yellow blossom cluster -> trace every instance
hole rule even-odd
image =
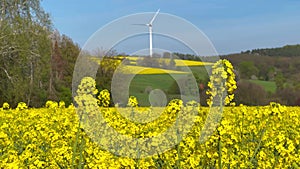
[[[110,103],[110,92],[106,89],[105,89],[101,91],[100,92],[98,96],[98,102],[99,106],[106,107],[108,107]]]
[[[138,102],[136,97],[134,96],[130,96],[128,100],[127,106],[128,105],[130,107],[137,107],[138,106]]]
[[[9,109],[10,107],[10,105],[6,102],[4,102],[2,108],[3,109]]]
[[[221,100],[221,106],[231,104],[231,105],[235,105],[234,103],[231,103],[234,97],[234,93],[233,93],[237,87],[235,79],[234,69],[232,65],[228,60],[224,59],[220,60],[213,65],[212,68],[212,73],[210,77],[210,81],[208,84],[209,90],[207,90],[206,95],[207,93],[210,97],[207,101],[208,105],[212,106],[216,106],[217,105],[212,105],[217,102],[218,104]]]
[[[20,110],[27,109],[28,108],[26,104],[27,103],[21,102],[19,102],[17,106],[16,110]]]

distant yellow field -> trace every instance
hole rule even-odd
[[[205,62],[198,61],[184,60],[175,59],[176,66],[202,66],[209,65],[213,65],[213,63]]]
[[[207,62],[195,61],[189,60],[185,60],[175,59],[176,66],[180,67],[185,66],[198,66],[213,65],[213,63]],[[136,65],[137,61],[140,58],[138,57],[130,57],[132,56],[126,58],[130,61],[130,62],[132,65]],[[100,62],[102,61],[97,58],[91,58],[95,61],[99,64],[100,64]],[[169,59],[163,58],[159,58],[160,61],[164,61],[163,60],[167,61]],[[120,56],[117,58],[125,58],[124,56]]]
[[[121,69],[118,69],[126,74],[187,74],[188,72],[179,71],[171,70],[156,68],[149,68],[140,66],[124,65],[126,66],[118,67]]]
[[[139,57],[125,57],[131,61],[135,61],[138,60]]]
[[[121,71],[126,74],[187,74],[190,72],[179,71],[166,69],[156,68],[146,67],[140,66],[136,66],[137,60],[140,58],[138,57],[128,57],[126,58],[130,60],[131,65],[120,65],[118,69],[120,71]],[[206,62],[197,61],[185,60],[175,59],[175,62],[177,67],[181,67],[186,66],[186,67],[191,66],[199,66],[212,65],[212,63]],[[93,60],[99,64],[100,64],[101,60],[97,58],[92,58],[92,60]],[[168,59],[164,58],[159,58],[160,61],[165,61]],[[118,57],[120,58],[124,58],[126,57],[120,56]]]
[[[200,66],[211,65],[214,63],[205,62],[197,61],[185,60],[175,59],[176,66]],[[136,61],[140,58],[138,57],[127,57],[127,60],[128,58],[131,62],[132,63],[136,63]],[[168,60],[165,58],[160,58],[160,60]]]

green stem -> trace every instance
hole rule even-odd
[[[140,151],[138,145],[139,147],[139,143],[137,141],[136,147],[138,148],[137,151],[136,165],[136,168],[139,168],[140,164]]]
[[[75,164],[75,160],[77,152],[77,148],[79,137],[80,125],[80,121],[77,128],[76,137],[76,139],[74,144],[73,147],[72,162],[72,168],[74,169],[75,167],[74,168]]]
[[[85,141],[82,135],[81,138],[80,150],[79,154],[80,152],[79,157],[80,157],[79,160],[79,167],[77,168],[81,168],[79,169],[84,168],[83,165],[83,155],[84,149]]]
[[[131,107],[131,118],[133,122],[134,120],[134,109],[135,108]]]
[[[264,130],[262,130],[260,135],[259,142],[253,154],[253,155],[250,160],[250,163],[252,163],[258,152],[260,147],[261,147],[262,141],[262,139],[264,135],[269,124],[269,120],[267,119],[268,120],[265,128],[262,129]]]
[[[76,134],[76,138],[75,142],[73,146],[72,162],[72,168],[74,169],[76,164],[75,163],[77,152],[77,148],[79,140],[80,134],[80,130],[81,132],[80,127],[80,123],[82,120],[82,116],[84,115],[80,114],[79,117],[78,125]],[[81,157],[81,153],[82,153],[80,149],[80,155]],[[81,160],[80,158],[79,163],[81,163],[80,159]],[[82,148],[81,146],[80,148]],[[76,168],[78,168],[77,166]]]
[[[218,132],[219,137],[218,140],[218,148],[219,160],[218,158],[219,162],[219,168],[222,169],[222,146],[221,137],[219,131]]]
[[[222,145],[220,132],[219,132],[217,128],[218,137],[219,135],[218,142],[218,150],[219,158],[218,160],[219,164],[219,168],[222,169]],[[223,92],[221,93],[220,104],[220,112],[222,113],[223,111]],[[221,90],[223,87],[223,82],[221,85]],[[221,113],[221,117],[220,122],[222,121],[222,115]]]
[[[181,159],[180,152],[180,138],[181,140],[180,135],[179,131],[180,132],[179,130],[178,119],[178,118],[180,111],[179,111],[176,116],[176,125],[177,131],[176,129],[177,141],[178,144],[177,147],[178,160],[176,161],[177,167],[178,168],[180,169],[181,168],[180,163]]]

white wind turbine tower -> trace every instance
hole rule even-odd
[[[136,25],[148,26],[149,28],[149,48],[150,56],[151,58],[153,54],[153,50],[152,35],[152,30],[153,22],[158,14],[160,10],[159,8],[153,17],[150,21],[149,23],[145,24],[133,24]]]

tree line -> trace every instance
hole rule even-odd
[[[74,64],[80,51],[80,47],[72,41],[73,40],[65,35],[61,35],[54,29],[48,13],[43,10],[39,0],[24,1],[14,0],[2,0],[0,12],[0,47],[0,103],[7,102],[14,106],[19,102],[26,102],[28,105],[38,107],[43,105],[48,99],[55,100],[65,100],[71,103],[71,82]]]
[[[298,44],[296,45],[287,45],[282,47],[272,48],[258,49],[248,50],[241,53],[244,53],[268,56],[275,57],[299,57],[300,55],[300,45]]]

